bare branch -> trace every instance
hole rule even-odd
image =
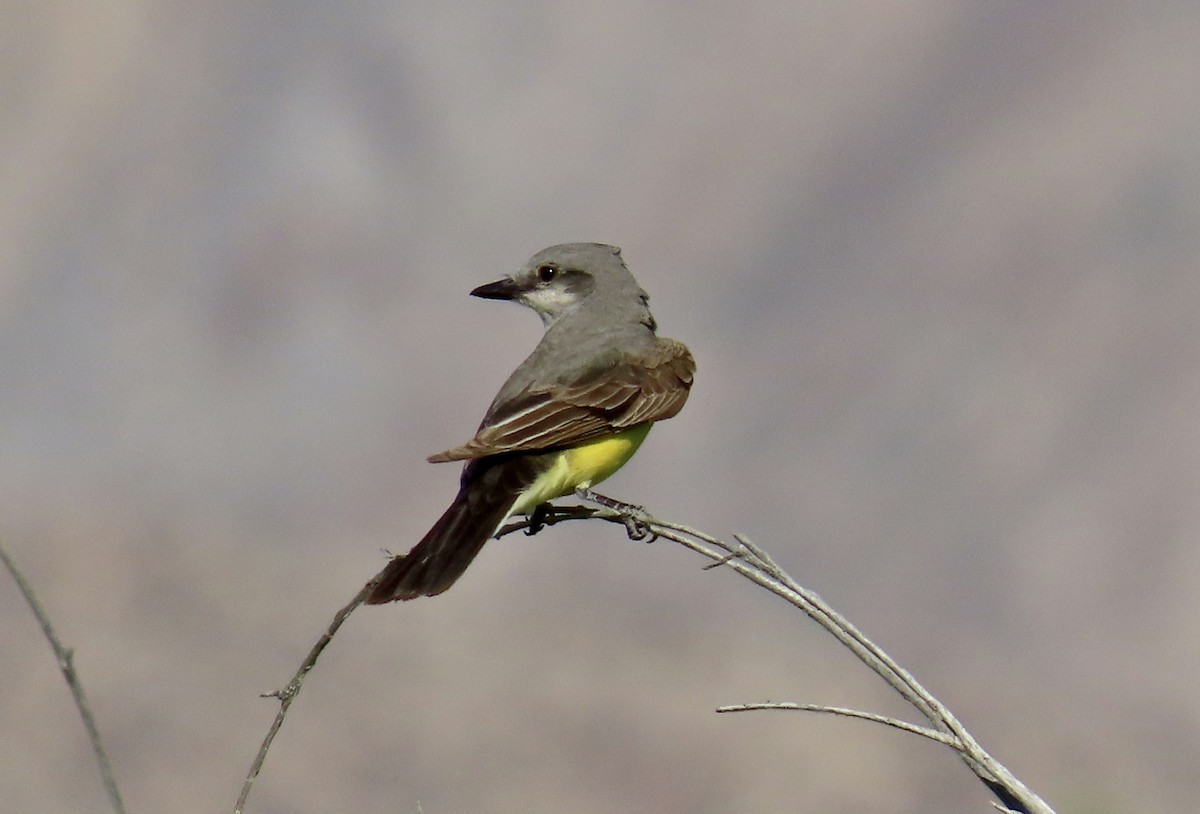
[[[867,720],[895,728],[899,730],[915,734],[957,749],[960,744],[953,736],[899,719],[855,709],[815,704],[801,704],[789,702],[758,702],[723,706],[716,709],[716,713],[730,713],[760,710],[782,710],[824,713]]]
[[[94,754],[98,763],[101,776],[111,806],[116,814],[125,814],[125,809],[110,761],[103,746],[100,734],[82,685],[73,664],[73,651],[63,645],[58,637],[42,604],[4,548],[0,545],[0,558],[23,594],[52,649],[81,716]]]
[[[938,734],[934,739],[951,746],[970,769],[1009,810],[1022,814],[1054,814],[1053,809],[986,751],[947,708],[883,650],[816,594],[798,583],[744,535],[736,534],[732,543],[683,525],[660,520],[642,510],[632,517],[610,507],[621,503],[610,499],[602,508],[572,507],[556,511],[553,521],[596,518],[623,525],[629,530],[632,519],[641,529],[657,538],[669,539],[737,573],[794,605],[834,636],[912,705],[932,726],[927,737]],[[521,527],[519,521],[501,530],[504,534]],[[848,711],[858,717],[874,720],[873,714]]]
[[[588,493],[580,497],[598,502],[600,506],[546,506],[531,517],[513,518],[496,532],[497,539],[523,529],[533,535],[545,527],[571,520],[597,519],[621,525],[632,540],[667,538],[712,561],[704,569],[725,566],[794,605],[838,639],[912,705],[933,726],[927,727],[865,711],[824,705],[768,703],[734,705],[718,708],[718,712],[738,712],[762,709],[810,711],[868,720],[924,737],[949,746],[1001,802],[994,807],[1010,814],[1055,814],[1051,808],[984,750],[949,710],[885,652],[813,592],[800,585],[747,537],[736,533],[732,543],[683,525],[660,520],[645,512],[644,508]],[[240,814],[272,742],[308,671],[348,616],[364,600],[371,587],[370,582],[336,616],[287,686],[268,695],[280,699],[280,708],[245,781],[234,814]]]
[[[319,638],[286,686],[261,696],[277,698],[280,702],[280,707],[275,718],[264,739],[246,777],[234,810],[234,814],[242,814],[252,787],[260,772],[272,743],[281,727],[291,704],[300,691],[303,681],[335,634],[353,611],[362,604],[373,583],[367,583],[351,601],[337,613],[325,633]]]
[[[280,702],[280,707],[252,763],[242,786],[233,814],[242,814],[253,785],[261,771],[270,748],[282,725],[292,702],[298,694],[307,675],[313,668],[323,651],[352,612],[364,602],[374,583],[369,581],[349,603],[337,612],[328,628],[310,650],[289,682],[282,688],[263,694],[264,698],[277,698]],[[544,525],[552,525],[566,519],[581,519],[593,516],[594,511],[585,507],[561,507],[547,506],[546,511],[534,519],[526,517],[505,527],[497,533],[497,537],[522,529],[528,529],[534,534]],[[612,510],[602,510],[616,518],[618,514]]]

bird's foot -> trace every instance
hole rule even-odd
[[[617,514],[619,520],[625,527],[630,540],[652,542],[658,537],[650,528],[649,522],[650,518],[644,506],[624,502],[595,492],[589,489],[582,488],[575,491],[576,495],[582,500],[594,503],[610,510]]]
[[[542,503],[535,506],[528,516],[528,524],[524,532],[528,536],[532,536],[538,533],[545,527],[547,518],[551,507],[549,503]]]

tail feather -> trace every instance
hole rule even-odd
[[[536,477],[538,469],[536,459],[530,456],[503,459],[485,459],[469,462],[464,470],[461,487],[454,501],[422,539],[405,555],[394,557],[372,581],[373,585],[366,599],[367,604],[378,604],[440,594],[449,588],[465,571],[510,512],[520,494]]]

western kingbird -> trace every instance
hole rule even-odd
[[[591,242],[557,245],[536,254],[520,271],[502,280],[475,288],[470,295],[488,299],[513,300],[534,310],[544,322],[545,334],[532,353],[512,374],[492,402],[474,437],[465,444],[428,457],[429,462],[466,460],[458,493],[450,507],[408,554],[394,557],[375,578],[366,601],[372,604],[437,595],[450,588],[508,516],[531,513],[545,502],[595,485],[618,470],[637,450],[654,422],[675,416],[688,398],[695,366],[692,356],[683,343],[657,336],[646,293],[640,288],[615,247]]]

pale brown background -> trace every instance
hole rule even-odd
[[[284,682],[331,615],[384,562],[380,549],[406,550],[451,499],[458,469],[424,464],[424,455],[466,439],[498,386],[541,333],[531,313],[465,296],[554,241],[615,241],[652,297],[664,334],[688,341],[700,364],[692,401],[605,490],[713,532],[746,531],[922,677],[1002,760],[1063,812],[1191,811],[1200,792],[1200,228],[1200,4],[1156,2],[331,3],[12,0],[0,37],[0,537],[37,587],[76,655],[132,812],[227,812],[275,706],[256,695]],[[815,701],[905,712],[856,662],[785,605],[668,544],[632,545],[611,528],[587,524],[491,545],[455,589],[439,599],[360,611],[327,652],[288,721],[251,800],[251,812],[496,812],[987,812],[986,793],[946,750],[872,725],[797,715],[714,716],[719,704],[763,699]],[[104,800],[76,714],[41,635],[10,581],[0,578],[0,807],[6,811],[101,812]]]

